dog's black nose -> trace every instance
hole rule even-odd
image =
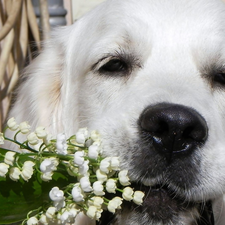
[[[139,122],[141,132],[145,137],[145,141],[148,136],[153,142],[153,146],[158,152],[164,154],[169,160],[175,153],[189,153],[206,142],[208,134],[208,128],[205,120],[198,112],[191,108],[182,105],[166,103],[160,103],[155,105],[147,107],[143,112],[140,117]]]

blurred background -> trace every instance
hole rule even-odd
[[[0,132],[1,132],[13,99],[13,92],[17,87],[19,78],[22,73],[24,67],[28,65],[38,54],[41,50],[41,41],[49,38],[49,32],[52,27],[69,25],[73,23],[87,12],[105,0],[0,0]]]

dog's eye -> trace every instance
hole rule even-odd
[[[224,85],[225,83],[225,73],[218,73],[214,75],[214,81],[216,82]]]
[[[101,67],[100,66],[99,72],[102,73],[107,73],[124,72],[128,71],[128,67],[127,63],[119,59],[113,59],[109,61]]]

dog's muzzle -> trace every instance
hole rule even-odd
[[[166,103],[160,103],[153,106],[147,107],[140,116],[139,121],[140,130],[146,133],[151,137],[152,142],[154,148],[157,152],[166,156],[167,160],[169,161],[178,155],[180,156],[181,154],[185,155],[190,153],[197,148],[203,145],[207,139],[208,135],[208,128],[205,120],[198,112],[191,108],[182,105]]]

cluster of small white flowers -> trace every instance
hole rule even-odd
[[[52,203],[46,211],[38,214],[25,220],[28,225],[43,224],[70,224],[74,223],[76,217],[80,212],[84,212],[89,217],[94,220],[99,220],[104,209],[107,208],[110,212],[115,213],[118,208],[120,210],[123,200],[132,201],[137,205],[141,205],[143,201],[144,193],[140,191],[135,191],[127,185],[131,185],[128,175],[128,170],[120,170],[120,162],[118,157],[107,157],[103,159],[101,156],[101,141],[99,133],[96,131],[88,132],[87,128],[83,128],[79,129],[76,135],[67,139],[65,133],[58,134],[56,140],[50,140],[49,135],[44,127],[37,127],[34,132],[30,132],[30,126],[27,122],[17,123],[13,117],[7,123],[8,130],[17,131],[15,138],[18,133],[27,134],[27,140],[21,144],[20,148],[25,148],[33,153],[31,157],[21,165],[19,161],[20,153],[9,151],[4,155],[4,162],[0,162],[0,177],[6,177],[7,173],[13,181],[17,181],[21,178],[27,182],[33,175],[35,169],[40,174],[40,178],[45,182],[50,182],[53,178],[54,172],[57,171],[59,164],[64,166],[70,176],[76,177],[74,183],[70,183],[62,190],[58,187],[54,187],[50,190],[49,195]],[[120,192],[122,196],[120,197],[116,196],[110,200],[105,197],[106,192],[116,194]],[[4,134],[0,133],[0,145],[6,140]]]

